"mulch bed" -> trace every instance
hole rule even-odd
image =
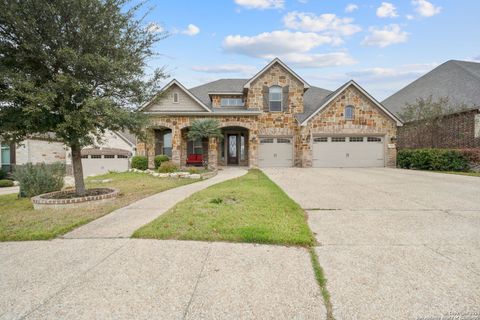
[[[87,189],[85,194],[84,196],[80,196],[75,193],[75,190],[64,190],[66,191],[51,194],[47,194],[43,196],[41,196],[41,198],[46,199],[69,199],[81,197],[85,197],[102,195],[111,193],[113,189],[107,188],[94,188],[90,189]]]

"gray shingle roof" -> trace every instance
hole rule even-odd
[[[223,92],[226,93],[234,93],[243,94],[243,87],[248,80],[249,79],[220,79],[215,81],[211,82],[189,89],[189,91],[210,108],[212,108],[210,98],[208,94],[212,92],[219,93]]]
[[[464,105],[470,108],[480,107],[480,63],[462,61],[454,60],[450,60],[439,66],[423,76],[408,85],[383,101],[382,104],[389,109],[392,113],[397,114],[402,110],[406,103],[415,103],[418,98],[428,98],[431,94],[434,100],[444,97],[448,97],[452,107]]]
[[[209,93],[213,92],[218,93],[224,92],[227,93],[235,93],[242,94],[244,85],[250,80],[248,79],[221,79],[189,89],[189,91],[211,109],[218,112],[217,108],[212,108]],[[304,113],[295,115],[298,120],[302,121],[312,114],[317,109],[321,106],[323,99],[331,93],[331,91],[317,87],[310,86],[312,87],[306,91],[304,95]]]

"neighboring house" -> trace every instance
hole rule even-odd
[[[96,142],[93,146],[88,146],[82,150],[82,162],[85,176],[105,173],[109,171],[126,171],[129,167],[129,161],[131,156],[135,154],[136,140],[135,136],[129,133],[107,131],[104,135],[100,143]],[[67,146],[55,139],[53,134],[38,135],[16,144],[11,144],[1,143],[1,168],[10,172],[14,165],[21,165],[29,162],[34,163],[51,163],[59,161],[66,163],[68,172],[71,172],[71,152]]]
[[[148,156],[149,166],[153,167],[154,155],[166,154],[178,165],[184,166],[190,154],[208,154],[210,167],[234,165],[285,167],[373,167],[396,166],[395,140],[401,121],[352,80],[348,82],[333,92],[311,86],[279,59],[275,59],[250,79],[222,79],[187,90],[179,81],[173,80],[162,89],[158,97],[142,106],[139,111],[149,115],[152,124],[147,130],[147,142],[137,144],[137,154]],[[211,118],[219,120],[224,137],[223,141],[188,141],[187,134],[193,120]]]
[[[106,131],[101,140],[102,141],[96,141],[92,146],[88,146],[82,149],[82,163],[84,176],[88,176],[102,174],[112,171],[118,171],[120,172],[128,170],[131,157],[135,154],[136,144],[136,140],[135,136],[127,132],[120,132]],[[71,153],[69,149],[67,159],[67,166],[71,168]]]
[[[420,148],[425,147],[448,148],[480,148],[480,63],[452,60],[451,59],[413,82],[383,101],[382,104],[388,108],[391,112],[396,114],[402,111],[406,104],[415,104],[418,98],[426,99],[431,95],[434,101],[447,96],[452,108],[457,108],[455,112],[442,118],[435,130],[422,130],[422,122],[407,123],[398,131],[398,148]]]
[[[43,163],[41,162],[50,163],[60,161],[64,162],[67,157],[67,149],[64,144],[56,140],[53,134],[46,134],[44,135],[38,135],[25,140],[19,143],[12,143],[8,144],[4,142],[1,142],[1,163],[0,168],[6,171],[11,171],[14,165],[20,165],[28,163]]]

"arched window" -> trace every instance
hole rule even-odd
[[[282,110],[282,88],[279,86],[273,86],[269,88],[269,111],[274,112],[281,112]]]
[[[354,106],[350,105],[349,105],[345,107],[344,116],[345,120],[352,120],[354,117]]]

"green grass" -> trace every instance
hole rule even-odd
[[[172,239],[212,241],[222,241],[309,246],[313,244],[313,237],[307,223],[303,210],[259,170],[250,170],[246,175],[215,185],[196,193],[178,204],[162,216],[136,231],[133,236],[139,238]]]
[[[323,269],[318,261],[318,257],[315,251],[314,247],[310,247],[309,252],[313,269],[318,285],[319,285],[327,312],[327,320],[333,319],[333,310],[332,305],[330,299],[330,294],[326,286],[327,282],[326,278],[325,278]]]
[[[98,206],[64,210],[34,210],[29,198],[18,199],[16,194],[0,196],[0,241],[35,240],[44,240],[53,238],[102,216],[114,210],[127,205],[137,200],[162,191],[193,182],[193,179],[181,179],[157,178],[143,173],[111,173],[103,175],[87,178],[87,187],[112,187],[120,190],[120,196],[111,203]],[[95,183],[91,181],[91,180],[113,179],[107,183]]]

